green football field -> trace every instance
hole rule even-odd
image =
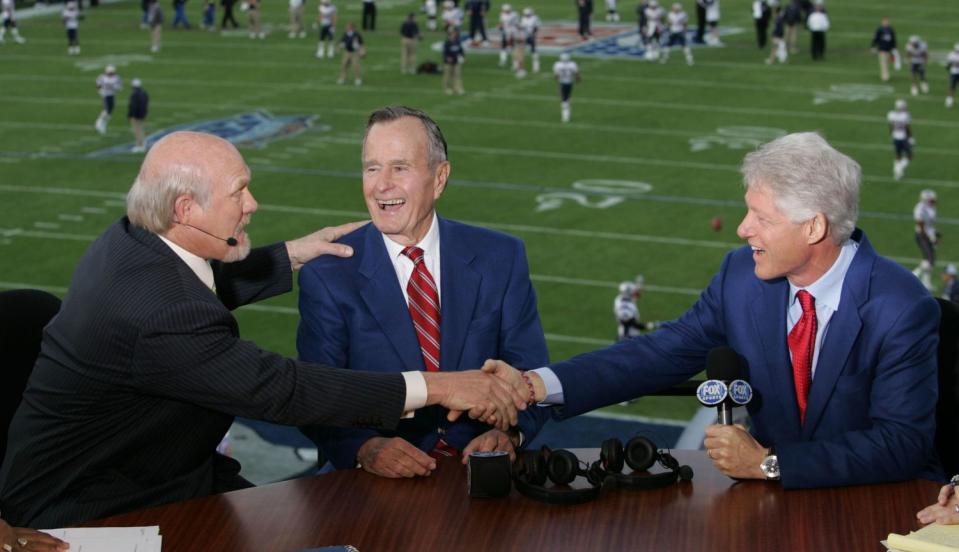
[[[741,244],[734,231],[744,211],[738,166],[744,154],[759,142],[786,132],[816,130],[863,165],[861,224],[878,250],[911,268],[919,262],[910,215],[922,188],[939,192],[940,264],[959,259],[959,155],[959,110],[943,107],[947,78],[942,61],[959,37],[959,5],[953,0],[830,0],[826,62],[810,61],[808,32],[800,32],[800,52],[783,65],[764,65],[768,51],[757,50],[748,0],[722,0],[723,47],[695,49],[696,64],[689,68],[677,51],[665,66],[625,56],[592,57],[573,52],[584,80],[573,92],[573,122],[561,125],[557,87],[550,72],[556,53],[543,53],[543,71],[521,80],[497,64],[496,55],[469,52],[464,70],[466,96],[446,96],[436,75],[400,75],[398,26],[405,14],[418,8],[416,0],[379,0],[378,30],[368,33],[363,86],[335,84],[340,60],[315,60],[315,30],[304,40],[287,38],[287,1],[263,1],[266,40],[251,40],[242,32],[173,31],[170,2],[162,0],[167,22],[160,54],[149,54],[149,32],[139,28],[140,4],[129,0],[87,9],[80,28],[81,56],[68,56],[59,14],[20,20],[27,44],[0,44],[0,288],[39,287],[63,295],[78,258],[95,237],[124,213],[123,199],[143,156],[126,152],[133,139],[125,118],[130,79],[140,77],[152,98],[148,132],[261,112],[257,117],[309,117],[311,126],[240,148],[254,172],[252,189],[261,206],[249,229],[255,242],[266,243],[366,216],[359,172],[359,143],[367,113],[380,106],[400,103],[425,109],[440,123],[450,144],[451,184],[438,206],[441,215],[511,233],[525,241],[552,358],[561,359],[611,342],[616,333],[611,307],[618,283],[644,273],[648,288],[639,306],[645,320],[670,320],[692,304],[728,250]],[[890,15],[903,51],[908,35],[919,34],[931,45],[930,94],[910,98],[908,67],[881,83],[875,55],[868,51],[873,32],[882,16]],[[242,334],[265,348],[295,354],[296,292],[238,311]],[[896,98],[908,98],[918,145],[904,181],[892,179],[892,152],[885,117]],[[99,136],[92,126],[100,107],[93,81],[106,63],[115,63],[125,82],[108,134]],[[692,399],[643,399],[619,410],[654,417],[687,418],[696,407]],[[566,29],[576,16],[572,0],[531,0],[546,27]],[[608,29],[609,34],[634,31],[636,1],[619,1],[623,29]],[[360,0],[339,0],[341,32],[347,20],[360,21]],[[443,38],[440,32],[425,32],[419,61],[440,59],[431,46]],[[187,3],[190,21],[200,23],[200,2]],[[603,2],[598,0],[594,26],[603,27]],[[714,216],[725,221],[719,232],[710,227]],[[307,1],[311,21],[317,1]]]

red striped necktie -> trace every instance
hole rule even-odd
[[[792,365],[796,396],[800,412],[800,420],[803,424],[807,405],[807,400],[812,377],[811,373],[814,355],[814,350],[818,324],[815,307],[815,298],[805,290],[801,290],[796,293],[802,309],[802,314],[799,320],[790,332],[787,340],[789,348],[792,354]]]
[[[413,260],[414,268],[407,285],[407,294],[409,298],[409,310],[420,346],[425,367],[427,371],[439,371],[440,351],[440,316],[438,292],[435,282],[424,262],[424,253],[421,248],[411,246],[403,249],[402,254]]]

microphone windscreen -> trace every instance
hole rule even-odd
[[[713,379],[727,381],[731,381],[737,379],[743,379],[746,377],[744,364],[741,357],[732,348],[723,346],[715,348],[709,351],[706,360],[706,375],[709,380]]]

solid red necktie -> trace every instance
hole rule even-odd
[[[805,290],[801,290],[796,293],[802,309],[802,315],[789,334],[787,340],[789,348],[792,354],[792,366],[796,397],[800,412],[800,420],[803,424],[806,411],[809,389],[811,384],[815,342],[818,324],[815,307],[815,298]]]
[[[407,285],[407,294],[409,298],[409,310],[420,346],[423,359],[427,371],[439,371],[440,351],[440,316],[438,290],[434,281],[424,262],[424,251],[420,248],[411,246],[403,249],[402,253],[413,261],[414,269]]]

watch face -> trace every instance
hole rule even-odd
[[[780,477],[780,473],[778,463],[778,458],[775,456],[769,456],[765,458],[761,464],[761,470],[767,478],[776,479]]]

